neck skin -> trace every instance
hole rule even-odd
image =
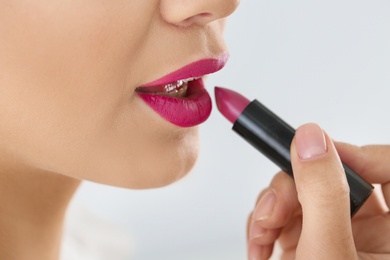
[[[68,204],[80,183],[80,181],[71,178],[56,174],[39,170],[29,169],[6,160],[0,157],[0,259],[19,260],[57,260],[59,256],[62,234],[63,222]]]

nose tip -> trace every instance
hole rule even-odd
[[[162,17],[169,23],[179,26],[185,27],[193,25],[205,25],[214,21],[227,17],[235,11],[239,4],[240,0],[162,0],[160,6]]]

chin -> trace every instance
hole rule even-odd
[[[196,158],[189,158],[186,162],[179,165],[175,165],[174,167],[171,165],[163,167],[158,167],[154,169],[151,169],[151,172],[146,172],[142,175],[146,176],[150,176],[150,178],[144,179],[135,183],[131,183],[132,186],[127,187],[133,189],[146,189],[159,188],[167,186],[178,181],[184,177],[189,174],[196,162]]]
[[[147,189],[163,187],[171,184],[179,180],[188,174],[194,166],[197,160],[199,151],[198,133],[194,128],[194,131],[186,131],[185,134],[172,136],[169,141],[164,141],[161,145],[157,145],[155,141],[153,147],[151,144],[131,152],[127,153],[122,150],[113,152],[106,151],[105,153],[90,157],[89,164],[93,168],[85,169],[83,176],[80,176],[80,170],[72,176],[103,184],[130,189]]]
[[[158,148],[153,149],[153,153],[146,153],[150,155],[146,158],[141,158],[136,165],[132,165],[132,173],[128,176],[132,176],[132,180],[129,180],[127,188],[142,189],[157,188],[166,186],[176,182],[188,174],[194,166],[198,158],[199,150],[199,142],[198,129],[196,128],[185,129],[180,135],[176,135],[168,142]]]
[[[137,172],[133,172],[132,176],[136,176],[136,179],[130,182],[128,188],[137,189],[141,189],[158,188],[166,186],[176,182],[181,179],[185,176],[191,171],[195,164],[197,160],[198,156],[198,146],[191,146],[190,150],[182,147],[178,153],[174,156],[165,157],[160,157],[160,161],[159,159],[158,162],[150,163],[145,165]]]
[[[198,154],[197,149],[193,149],[189,152],[182,156],[180,160],[176,160],[173,158],[160,158],[159,162],[150,163],[148,164],[139,164],[138,167],[132,167],[129,169],[111,169],[109,172],[113,174],[107,174],[107,172],[102,172],[98,175],[103,176],[103,178],[92,178],[88,180],[103,184],[129,189],[151,189],[164,187],[176,182],[188,174],[194,166],[197,160]]]

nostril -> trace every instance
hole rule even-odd
[[[198,16],[203,17],[209,17],[213,15],[209,13],[201,13],[199,14],[198,15]]]
[[[186,19],[182,21],[181,25],[184,27],[189,26],[192,24],[196,23],[199,24],[203,24],[213,20],[213,15],[210,13],[208,13],[204,12],[206,13],[201,13],[191,17],[187,18]]]

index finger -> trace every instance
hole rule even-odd
[[[344,143],[337,142],[335,145],[340,156],[344,163],[348,166],[363,178],[369,182],[374,183],[381,184],[383,193],[387,207],[390,207],[390,145],[371,145],[360,147]]]

